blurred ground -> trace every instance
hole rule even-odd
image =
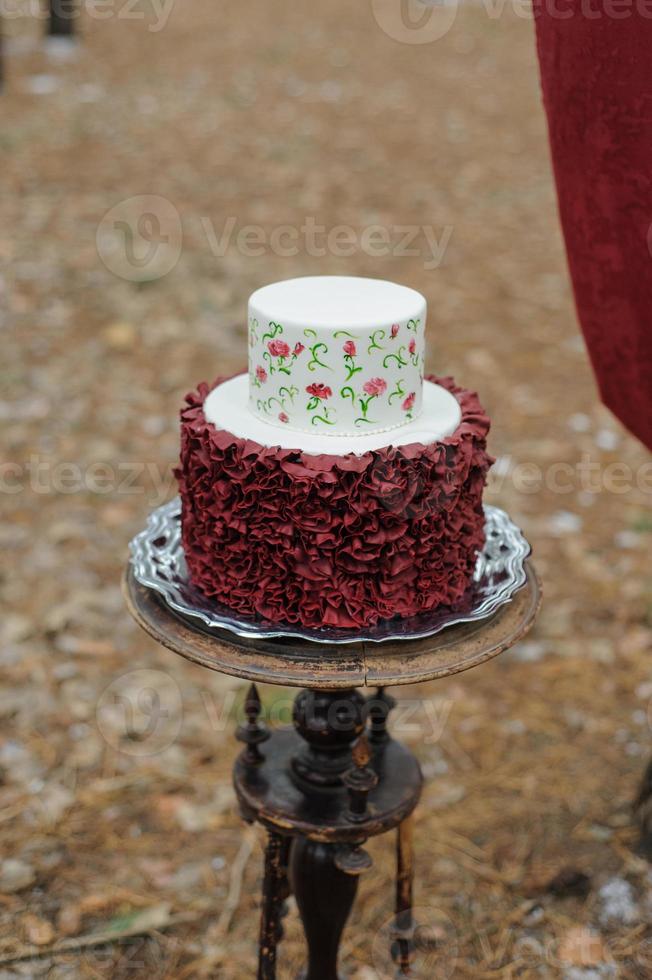
[[[4,425],[2,520],[0,751],[0,980],[18,977],[250,978],[254,970],[261,854],[258,833],[241,829],[228,777],[236,748],[233,731],[244,685],[191,667],[151,643],[128,618],[118,589],[128,544],[152,507],[172,496],[179,405],[189,387],[244,363],[244,312],[248,293],[261,283],[298,274],[353,273],[401,280],[425,292],[429,302],[429,367],[479,389],[494,420],[492,447],[499,459],[487,497],[507,508],[532,540],[547,598],[537,627],[525,643],[497,661],[447,682],[400,692],[414,710],[398,730],[420,756],[429,781],[416,824],[419,918],[439,944],[419,957],[418,977],[562,977],[568,980],[651,976],[652,876],[635,853],[630,804],[651,745],[651,460],[600,406],[574,316],[557,222],[538,90],[531,20],[508,7],[462,7],[444,36],[430,44],[399,43],[380,27],[370,5],[331,0],[311,10],[283,0],[268,5],[183,2],[159,31],[151,6],[83,20],[83,43],[73,58],[41,50],[36,20],[8,19],[7,86],[0,100],[2,163],[0,254],[5,282],[0,411]],[[370,844],[376,867],[365,879],[345,943],[346,966],[355,980],[390,977],[385,926],[391,915],[392,842],[385,838]],[[358,236],[352,255],[309,255],[302,237],[297,256],[279,254],[268,238],[282,224],[296,228],[308,219],[328,228],[349,224]],[[421,232],[418,255],[367,255],[359,237],[365,228],[427,224],[446,252],[437,269]],[[154,194],[159,226],[142,226],[136,261],[121,259],[115,236],[140,205],[121,201]],[[263,229],[262,255],[234,240],[221,256],[218,238],[231,217],[235,235],[249,224]],[[304,953],[295,914],[281,955],[280,980],[293,977]],[[84,937],[107,929],[122,940],[84,949]],[[287,707],[287,693],[266,689],[266,704]],[[64,937],[73,949],[52,959],[46,951]],[[149,263],[148,240],[165,245]]]

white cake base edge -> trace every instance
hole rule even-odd
[[[315,455],[345,455],[350,452],[359,455],[391,445],[397,447],[414,443],[428,444],[440,441],[453,434],[461,422],[461,409],[455,397],[441,386],[424,381],[422,411],[418,418],[394,430],[359,436],[340,436],[299,432],[268,423],[254,416],[248,408],[249,379],[247,374],[241,374],[219,385],[209,394],[204,403],[204,415],[216,428],[225,430],[240,438],[253,440],[263,446],[296,449]]]

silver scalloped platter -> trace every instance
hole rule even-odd
[[[185,618],[199,620],[204,627],[229,632],[244,638],[271,638],[286,637],[330,644],[340,644],[363,641],[378,643],[386,641],[409,640],[431,636],[454,624],[476,621],[490,617],[526,583],[525,561],[531,550],[521,531],[503,510],[485,504],[485,547],[478,557],[472,585],[463,605],[463,610],[439,609],[408,618],[387,620],[359,630],[325,627],[317,629],[250,619],[203,595],[189,580],[181,539],[180,520],[180,501],[178,497],[150,513],[146,528],[130,542],[131,560],[135,577],[139,583],[158,592],[170,608]]]

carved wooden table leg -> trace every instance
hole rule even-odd
[[[291,888],[289,880],[289,862],[291,853],[292,841],[291,837],[283,836],[280,858],[280,871],[279,894],[281,902],[281,906],[278,931],[278,941],[282,940],[284,933],[283,919],[288,915],[288,899],[291,894]]]
[[[259,954],[258,980],[276,980],[276,965],[277,945],[282,936],[282,920],[285,887],[286,875],[284,861],[287,857],[287,849],[289,842],[279,834],[269,833],[265,857]]]
[[[342,933],[352,907],[358,886],[358,875],[343,872],[337,865],[338,845],[325,843],[299,838],[293,845],[290,866],[290,877],[292,888],[299,908],[308,946],[308,968],[300,975],[303,980],[338,980],[337,965],[339,946]]]
[[[652,860],[652,761],[649,761],[642,779],[637,797],[634,803],[634,812],[639,828],[640,834],[637,851],[648,860]]]
[[[412,913],[413,901],[413,825],[411,816],[401,823],[397,831],[397,863],[395,941],[392,948],[392,957],[397,966],[397,977],[410,976],[414,945],[413,932],[414,926]]]

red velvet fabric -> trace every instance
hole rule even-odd
[[[482,496],[486,474],[492,461],[485,450],[489,421],[476,396],[446,379],[436,379],[458,398],[463,417],[455,433],[440,443],[388,447],[359,456],[313,455],[297,450],[266,447],[218,429],[204,417],[203,402],[210,389],[206,384],[190,395],[181,416],[181,463],[177,473],[182,501],[182,539],[191,580],[205,593],[245,615],[313,627],[330,626],[356,628],[397,616],[405,617],[440,606],[463,606],[484,534]]]
[[[636,436],[652,449],[652,116],[652,2],[644,0],[534,0],[541,76],[560,210],[578,313],[603,399],[610,408]]]

